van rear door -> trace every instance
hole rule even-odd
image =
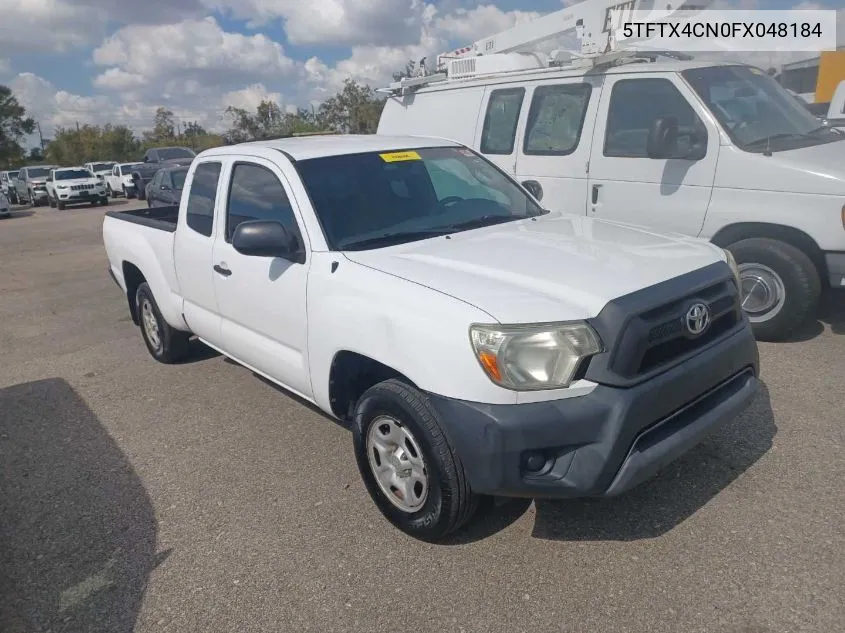
[[[709,115],[687,86],[673,73],[646,73],[637,75],[619,75],[606,77],[593,138],[591,154],[588,209],[590,216],[652,227],[661,230],[696,236],[700,233],[711,196],[720,141],[719,133]],[[658,117],[677,122],[678,135],[674,151],[670,158],[649,158],[647,150],[649,133]]]
[[[585,214],[588,195],[588,163],[590,158],[591,144],[603,83],[602,76],[580,77],[547,80],[529,85],[523,124],[519,127],[515,173],[520,182],[532,180],[540,184],[543,205],[553,211],[563,211]]]

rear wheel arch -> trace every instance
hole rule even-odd
[[[134,325],[140,325],[139,316],[137,312],[136,295],[138,287],[147,281],[145,277],[139,268],[130,262],[123,262],[122,267],[124,280],[126,287],[126,294],[130,312]]]

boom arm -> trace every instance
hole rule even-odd
[[[588,56],[614,51],[613,33],[622,26],[612,19],[623,20],[635,11],[660,11],[663,17],[679,11],[690,12],[701,10],[712,4],[713,0],[680,0],[678,7],[664,0],[587,0],[575,5],[517,25],[500,33],[480,39],[468,47],[438,56],[438,68],[447,60],[463,57],[514,52],[525,52],[538,43],[552,37],[573,34],[581,41],[581,55]]]

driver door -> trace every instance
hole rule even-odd
[[[589,216],[651,227],[659,230],[697,236],[701,231],[712,192],[719,146],[719,134],[714,124],[686,85],[676,83],[674,74],[643,76],[618,75],[606,78],[595,128],[589,165],[589,180],[587,208]],[[647,138],[653,122],[659,117],[675,117],[679,125],[679,149],[690,158],[653,159],[648,157],[646,150]]]

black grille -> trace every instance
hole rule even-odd
[[[734,331],[743,320],[738,290],[727,265],[720,263],[617,299],[609,303],[599,316],[591,321],[598,331],[607,351],[592,358],[585,377],[600,383],[622,386],[634,384],[678,363]],[[708,307],[710,314],[709,326],[700,334],[696,335],[687,328],[686,317],[691,307],[699,303]]]
[[[622,375],[630,378],[649,373],[718,339],[737,324],[740,317],[738,295],[735,285],[729,281],[722,281],[635,316],[622,333],[622,338],[640,338],[639,345],[632,339],[630,349],[637,350],[633,355],[618,359],[613,368]],[[702,334],[694,335],[688,330],[685,322],[687,311],[697,303],[705,304],[710,310],[710,324]],[[643,341],[640,332],[647,332]]]

